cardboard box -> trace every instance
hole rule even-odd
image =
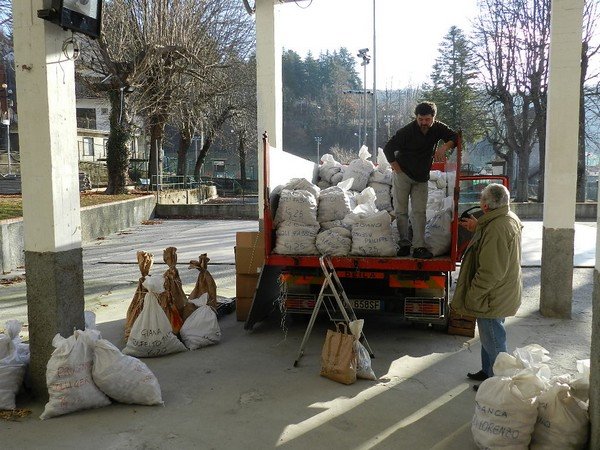
[[[256,291],[259,275],[236,274],[236,297],[253,297]]]
[[[475,333],[476,320],[477,319],[465,316],[459,317],[453,317],[451,316],[449,320],[448,334],[454,335],[458,335],[470,337],[474,337]]]
[[[238,321],[246,321],[248,317],[251,308],[253,297],[236,297],[236,316]]]
[[[263,233],[259,232],[238,232],[236,235],[235,258],[236,264],[236,274],[242,274],[255,275],[259,273],[264,263],[264,255],[265,254]]]

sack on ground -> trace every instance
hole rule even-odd
[[[572,395],[570,386],[557,378],[547,390],[538,397],[538,418],[534,429],[530,449],[535,450],[547,450],[556,449],[573,450],[585,448],[588,437],[588,419],[587,404]]]
[[[107,340],[99,339],[95,344],[92,373],[93,380],[100,390],[115,401],[128,404],[155,405],[163,405],[161,390],[157,379],[145,363],[134,357],[123,354],[120,350]]]
[[[354,336],[348,332],[345,324],[338,324],[336,331],[328,330],[322,350],[321,359],[321,368],[320,375],[344,384],[351,384],[356,381],[357,371],[357,357],[354,346]]]
[[[145,296],[143,308],[140,314],[133,325],[126,346],[123,350],[124,354],[137,357],[153,357],[187,350],[182,342],[178,340],[172,330],[171,324],[165,313],[159,304],[157,295],[161,293],[163,276],[155,277],[148,276],[144,282],[144,286],[148,291]]]
[[[110,404],[110,399],[94,384],[92,376],[93,355],[95,342],[99,339],[99,332],[92,330],[81,331],[77,330],[67,339],[58,334],[54,337],[52,344],[55,348],[47,364],[46,379],[48,390],[49,400],[39,419],[45,419],[81,410],[102,407]]]
[[[148,275],[153,264],[153,255],[150,253],[138,251],[137,256],[138,265],[141,273],[141,276],[138,281],[137,287],[132,300],[129,306],[126,314],[125,329],[125,340],[129,337],[130,330],[143,307],[143,300],[147,291],[143,286],[143,282]]]
[[[218,322],[216,313],[211,307],[207,305],[208,295],[206,292],[200,298],[189,300],[198,307],[187,319],[184,323],[180,331],[181,339],[189,350],[192,350],[216,344],[221,340],[221,331]]]
[[[15,320],[10,320],[6,322],[5,328],[6,334],[0,334],[0,410],[4,410],[15,409],[15,398],[22,384],[27,367],[29,363],[29,345],[22,343],[19,334],[23,325],[19,321]]]
[[[505,447],[517,449],[527,449],[530,442],[532,433],[537,419],[537,397],[545,387],[544,382],[528,371],[524,371],[512,377],[493,376],[480,384],[475,400],[475,412],[472,422],[471,428],[474,440],[478,447],[483,449]]]

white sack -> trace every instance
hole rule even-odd
[[[451,229],[452,215],[451,211],[440,211],[434,215],[434,217],[426,223],[425,230],[425,239],[426,245],[433,255],[437,256],[445,254],[450,251],[451,241]]]
[[[353,179],[352,190],[361,191],[366,187],[370,176],[374,169],[374,164],[366,159],[371,156],[366,146],[362,146],[359,152],[359,158],[351,161],[343,174],[343,180]]]
[[[285,221],[292,221],[309,225],[317,224],[317,200],[313,193],[306,190],[297,190],[283,189],[281,192],[277,209],[275,214],[274,223],[276,226]]]
[[[306,179],[304,178],[292,178],[287,184],[283,186],[283,189],[294,190],[302,190],[310,192],[314,197],[318,200],[320,193],[320,188]]]
[[[396,256],[396,244],[393,239],[392,235],[390,215],[385,211],[380,211],[371,216],[367,216],[359,217],[352,226],[352,248],[351,252],[353,255],[372,256]]]
[[[134,357],[125,355],[115,346],[107,340],[99,339],[95,344],[92,373],[93,380],[100,390],[115,401],[128,404],[153,405],[163,405],[160,386],[157,379],[145,363]]]
[[[388,184],[379,183],[379,182],[370,181],[368,187],[371,187],[374,191],[376,196],[375,201],[375,206],[377,210],[382,211],[386,211],[390,212],[393,211],[392,199],[391,192],[391,186]]]
[[[342,171],[342,164],[338,162],[334,159],[333,155],[329,154],[325,154],[320,158],[323,163],[319,168],[319,178],[327,182],[331,183],[331,179],[333,175]]]
[[[588,438],[588,426],[589,420],[586,404],[572,395],[570,385],[556,381],[549,388],[538,397],[538,419],[534,429],[530,449],[535,450],[551,450],[555,449],[568,450],[584,449]]]
[[[292,221],[284,221],[278,227],[276,231],[276,243],[273,252],[278,254],[299,255],[317,255],[318,251],[315,245],[316,241],[316,237],[319,230],[319,225],[309,225]]]
[[[19,321],[15,320],[8,320],[5,326],[6,334],[0,334],[0,410],[6,410],[15,409],[15,398],[22,384],[26,369],[29,362],[29,345],[22,343],[19,334],[23,325]]]
[[[471,428],[474,440],[478,447],[482,449],[507,447],[506,448],[527,450],[537,418],[537,404],[536,397],[544,388],[544,383],[532,373],[523,373],[511,378],[495,376],[487,379],[480,384],[475,400],[475,413],[472,421]]]
[[[347,191],[337,186],[332,186],[322,191],[319,198],[317,218],[319,223],[337,220],[342,220],[347,214],[351,212],[350,202]]]
[[[342,227],[334,227],[334,228],[323,230],[317,234],[316,242],[316,246],[320,254],[334,256],[345,256],[349,255],[352,246],[352,242],[351,238],[352,234],[350,230]]]
[[[80,410],[103,407],[110,404],[110,399],[93,383],[92,372],[94,346],[99,337],[99,333],[93,330],[81,331],[77,330],[68,338],[63,338],[60,334],[56,334],[51,343],[55,348],[47,364],[46,379],[48,390],[49,400],[39,419],[46,419]]]
[[[336,185],[343,180],[344,170],[345,170],[342,166],[342,171],[338,172],[331,176],[330,182],[332,185]]]
[[[211,307],[207,305],[208,296],[206,292],[200,298],[189,300],[198,307],[185,321],[180,330],[180,334],[181,338],[188,349],[193,350],[203,347],[209,346],[220,342],[221,336],[221,331],[218,322],[216,313]]]
[[[133,325],[125,348],[123,349],[123,353],[131,356],[140,357],[150,357],[161,356],[177,352],[186,351],[186,348],[182,342],[178,340],[172,330],[171,324],[166,314],[159,304],[156,290],[162,289],[162,283],[156,283],[157,280],[163,279],[163,277],[146,277],[143,285],[149,291],[145,294],[144,302],[142,310]]]

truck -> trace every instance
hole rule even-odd
[[[452,273],[456,268],[471,236],[469,232],[458,225],[460,215],[467,212],[477,215],[478,195],[486,184],[493,182],[509,185],[504,175],[465,175],[461,173],[462,146],[460,138],[455,150],[444,163],[434,162],[431,168],[445,173],[447,181],[447,195],[453,197],[453,212],[450,230],[451,236],[450,251],[446,254],[428,259],[394,256],[390,257],[349,255],[330,257],[331,263],[356,314],[395,314],[410,322],[425,324],[437,329],[468,335],[473,332],[474,323],[450,322],[449,293],[452,281]],[[255,324],[268,316],[276,306],[285,314],[312,314],[324,279],[319,259],[321,255],[286,255],[274,253],[275,239],[275,227],[273,221],[278,200],[278,190],[293,178],[303,178],[316,184],[319,166],[315,163],[270,146],[266,132],[263,136],[263,212],[261,227],[261,236],[264,241],[264,265],[259,276],[256,290],[245,325],[245,329],[252,329]],[[335,303],[330,301],[330,306],[335,308]]]

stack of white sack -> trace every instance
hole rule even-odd
[[[337,256],[346,256],[351,253],[352,245],[352,232],[346,228],[340,226],[320,231],[317,236],[316,241],[316,246],[319,253],[324,255]]]
[[[453,215],[453,198],[447,194],[447,188],[446,173],[436,170],[430,172],[430,179],[428,183],[428,200],[426,212],[426,216],[425,241],[427,247],[435,257],[449,252],[451,245],[451,226]]]
[[[325,154],[320,158],[323,163],[319,168],[319,177],[318,186],[322,189],[335,185],[341,180],[343,176],[342,171],[343,171],[343,167],[341,163],[337,162],[331,154]],[[331,181],[333,177],[335,181]]]
[[[357,191],[361,191],[366,188],[371,174],[375,168],[372,162],[367,159],[371,156],[366,146],[362,146],[359,152],[359,158],[352,160],[344,171],[342,180],[346,180],[353,179],[351,189]]]
[[[393,181],[393,173],[391,167],[384,154],[382,149],[378,148],[378,165],[375,170],[371,173],[368,183],[368,187],[372,187],[376,194],[376,198],[375,203],[378,210],[392,212],[393,210],[391,189]]]
[[[23,382],[24,377],[30,358],[29,345],[21,342],[19,335],[23,324],[16,320],[8,320],[5,325],[6,334],[0,334],[0,410],[10,410],[15,409],[15,398]]]
[[[578,362],[579,373],[576,377],[565,376],[552,378],[549,367],[545,364],[549,359],[547,350],[536,344],[515,350],[512,356],[506,353],[499,353],[493,368],[495,376],[487,379],[480,385],[476,397],[475,414],[472,423],[472,431],[474,439],[479,448],[488,448],[575,449],[584,448],[588,435],[587,393],[589,386],[589,372],[585,372],[585,361]]]
[[[45,419],[81,410],[106,406],[110,404],[112,399],[122,403],[148,405],[163,405],[160,387],[156,378],[150,369],[137,358],[125,355],[109,341],[102,339],[99,331],[86,327],[85,331],[77,330],[67,339],[56,333],[52,343],[55,348],[47,364],[46,379],[48,389],[49,399],[40,418]]]
[[[320,188],[304,179],[294,179],[284,186],[281,192],[274,222],[276,229],[276,245],[273,249],[274,253],[282,254],[309,255],[318,253],[315,245],[316,237],[320,227],[317,218],[318,199],[320,195]]]
[[[567,449],[584,449],[588,439],[589,421],[588,407],[589,403],[589,378],[590,360],[578,360],[577,364],[578,374],[574,376],[566,375],[554,377],[550,380],[548,389],[538,397],[538,418],[533,433],[530,449],[534,450]]]
[[[393,238],[391,223],[391,217],[387,211],[378,211],[375,205],[375,191],[371,188],[367,186],[360,194],[356,196],[357,205],[352,212],[344,218],[344,225],[352,230],[352,245],[351,254],[363,256],[394,256],[396,253],[396,243]]]

